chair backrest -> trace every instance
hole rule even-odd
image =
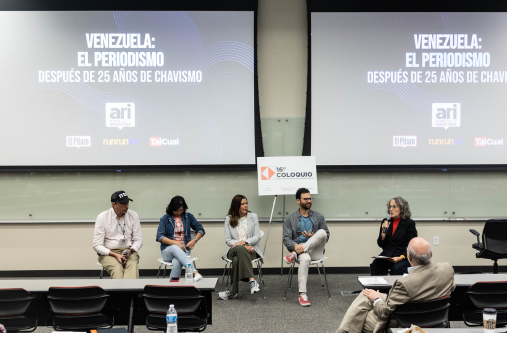
[[[9,316],[20,315],[26,312],[33,298],[31,294],[27,291],[21,288],[14,288],[10,289],[0,289],[0,316]]]
[[[443,323],[448,321],[448,313],[450,305],[450,296],[448,295],[437,299],[417,302],[412,302],[398,306],[396,308],[392,315],[399,323],[401,327],[406,328],[411,327],[412,324],[422,327],[432,327],[440,325]]]
[[[261,240],[264,235],[264,231],[260,230]]]
[[[493,281],[489,282],[477,282],[471,286],[465,293],[465,299],[469,298],[473,305],[477,309],[491,308],[500,309],[507,309],[507,281]],[[465,300],[463,305],[468,306]]]
[[[486,250],[492,252],[502,255],[507,255],[507,219],[489,219],[485,224],[482,235],[482,239],[484,246]]]
[[[147,309],[151,313],[165,314],[169,308],[169,304],[173,304],[178,314],[187,314],[196,313],[198,310],[203,309],[205,313],[198,313],[201,314],[206,315],[206,308],[200,308],[199,308],[203,300],[205,304],[204,297],[200,291],[200,290],[193,286],[169,286],[147,285],[146,284],[143,295]]]
[[[48,298],[51,308],[55,314],[80,315],[100,312],[104,307],[108,298],[106,291],[102,288],[97,286],[89,286],[87,287],[50,287],[48,293]]]

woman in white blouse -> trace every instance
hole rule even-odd
[[[252,295],[259,290],[259,286],[254,277],[253,269],[251,261],[263,256],[260,250],[259,245],[261,237],[257,215],[248,211],[248,202],[246,197],[242,195],[236,195],[232,200],[230,208],[225,220],[224,233],[225,241],[228,248],[223,257],[232,260],[231,273],[231,281],[232,285],[231,289],[219,293],[219,297],[224,300],[237,298],[239,281],[249,282]]]

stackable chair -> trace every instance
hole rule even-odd
[[[114,307],[110,297],[103,288],[96,286],[90,286],[88,287],[50,287],[48,293],[48,298],[50,305],[51,313],[54,313],[53,324],[54,329],[58,331],[85,331],[93,329],[106,328],[112,328],[114,324]],[[109,301],[109,308],[105,307]],[[105,313],[108,308],[110,313]]]
[[[468,230],[477,237],[477,243],[472,245],[473,249],[479,250],[476,254],[476,258],[482,258],[494,260],[494,266],[493,271],[496,275],[498,272],[498,259],[503,259],[507,258],[507,220],[503,219],[490,219],[485,223],[482,235],[482,244],[479,238],[480,234],[474,229]]]
[[[255,264],[258,270],[258,282],[261,287],[263,296],[265,298],[264,290],[265,286],[264,279],[263,281],[262,268],[263,262],[261,258],[256,258],[258,259],[252,260],[252,264]],[[228,272],[227,278],[226,287],[228,286],[231,272],[232,260],[228,259],[225,255],[221,258],[226,262],[224,269],[221,288],[223,292],[224,288],[224,283],[225,275],[226,271]],[[264,232],[260,229],[261,238],[261,240],[264,235]],[[227,268],[230,269],[227,271]]]
[[[150,330],[159,330],[163,331],[167,329],[166,316],[169,305],[173,304],[178,314],[178,332],[203,332],[207,327],[207,320],[208,316],[206,302],[205,298],[195,286],[166,286],[148,285],[145,286],[143,295],[146,306],[149,313],[146,320],[146,327]]]
[[[410,328],[413,324],[423,328],[450,328],[450,323],[448,318],[448,314],[450,306],[450,295],[448,295],[437,299],[425,301],[407,303],[396,307],[395,311],[390,316],[391,319],[396,319],[402,328]]]
[[[156,260],[160,263],[157,275],[157,278],[159,278],[160,273],[162,265],[164,265],[164,274],[163,278],[167,277],[166,276],[166,272],[167,266],[171,266],[172,268],[172,262],[167,262],[162,259],[164,258],[159,258]],[[199,259],[195,257],[192,257],[191,260],[195,269],[197,270],[197,268],[195,264],[195,261]],[[183,265],[185,265],[184,263]]]
[[[99,279],[102,279],[103,277],[104,270],[105,270],[99,262],[97,262],[97,266],[98,264],[101,268]]]
[[[4,325],[8,333],[17,332],[33,332],[37,327],[37,316],[34,297],[27,291],[21,288],[14,288],[10,289],[0,289],[0,324]]]
[[[463,322],[468,326],[483,326],[483,317],[482,313],[484,308],[495,308],[497,311],[497,327],[502,327],[507,325],[507,281],[494,281],[490,282],[477,282],[471,286],[469,288],[465,293],[462,303]]]
[[[316,265],[317,267],[318,273],[322,288],[324,285],[320,271],[319,264],[322,266],[323,273],[328,293],[329,299],[331,299],[331,297],[328,284],[326,272],[325,273],[324,261],[329,257],[323,257],[322,259],[316,260],[310,262],[310,266],[312,265]],[[294,272],[295,264],[296,266],[296,261],[295,261],[290,265],[289,270],[289,272],[287,284],[287,287],[285,291],[284,299],[286,299],[287,294],[288,290],[290,290],[292,282],[292,277]]]

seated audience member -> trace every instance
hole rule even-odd
[[[388,295],[369,289],[364,289],[352,303],[346,313],[338,330],[340,333],[382,332],[386,329],[388,316],[400,305],[415,301],[427,301],[450,295],[455,288],[454,271],[450,263],[440,263],[433,265],[431,261],[432,253],[429,243],[421,237],[414,237],[408,245],[408,259],[412,266],[408,270],[409,274],[395,281]],[[399,327],[397,323],[393,318],[389,327]]]
[[[391,216],[391,220],[384,219],[381,223],[379,234],[377,241],[378,246],[382,248],[380,255],[389,257],[389,259],[376,259],[370,264],[372,276],[382,276],[387,275],[390,268],[390,275],[405,275],[410,264],[407,258],[407,247],[411,239],[418,236],[415,223],[411,218],[411,214],[408,202],[401,197],[395,197],[388,201],[387,206],[387,211]]]
[[[117,191],[111,195],[112,208],[99,214],[95,222],[93,249],[99,254],[99,262],[110,275],[112,279],[134,279],[139,278],[139,257],[138,252],[143,243],[140,222],[137,213],[129,209],[129,201],[132,201],[124,191]]]
[[[310,302],[307,294],[307,280],[309,267],[311,260],[320,260],[323,256],[324,248],[330,234],[323,215],[310,209],[312,205],[312,198],[309,190],[305,188],[299,188],[296,194],[296,200],[299,206],[298,210],[288,216],[285,220],[283,228],[283,242],[290,254],[284,257],[286,263],[291,264],[295,261],[299,263],[298,277],[299,289],[299,303],[303,306],[310,306]]]
[[[231,269],[231,289],[219,293],[219,298],[226,300],[236,298],[239,290],[239,281],[249,282],[251,295],[259,291],[259,286],[254,277],[252,261],[263,256],[258,245],[261,239],[260,229],[257,215],[248,210],[248,202],[246,197],[242,195],[236,195],[232,200],[230,208],[225,220],[224,231],[225,242],[228,248],[223,257],[232,260]]]
[[[159,226],[157,232],[156,241],[161,243],[160,249],[163,260],[167,262],[172,262],[172,269],[169,277],[180,277],[182,268],[186,264],[187,256],[191,256],[191,251],[196,245],[199,240],[204,236],[205,232],[202,226],[191,213],[187,212],[188,207],[183,197],[179,196],[175,196],[171,200],[166,209],[166,214],[160,218]],[[198,281],[203,278],[194,267],[193,269],[194,281]],[[191,236],[191,229],[197,234],[193,239]]]

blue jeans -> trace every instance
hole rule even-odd
[[[184,252],[178,245],[172,245],[165,248],[161,253],[163,260],[167,262],[172,262],[172,269],[169,277],[180,277],[182,268],[186,264],[187,256],[191,256],[191,250]],[[194,273],[196,268],[193,268]]]

